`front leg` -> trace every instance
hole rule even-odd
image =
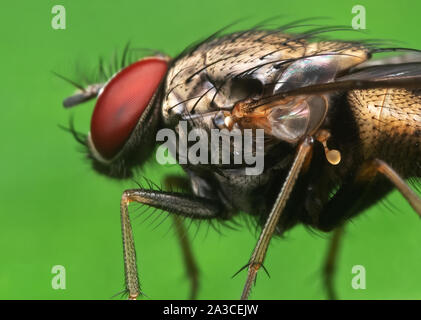
[[[181,193],[160,191],[143,189],[132,189],[124,191],[122,196],[120,208],[121,212],[121,221],[122,231],[126,289],[129,295],[129,299],[136,299],[141,293],[136,260],[136,255],[133,236],[128,209],[129,202],[137,202],[151,206],[168,212],[176,215],[194,219],[207,220],[218,218],[225,218],[225,210],[222,204],[218,201],[214,199],[209,199]]]

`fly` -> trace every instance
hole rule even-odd
[[[215,129],[264,130],[264,170],[259,176],[245,175],[245,165],[226,166],[218,164],[182,164],[187,178],[168,177],[164,184],[187,188],[191,191],[183,193],[141,188],[124,191],[120,202],[126,287],[130,299],[136,299],[141,293],[135,250],[128,208],[130,203],[137,202],[172,213],[178,235],[184,233],[181,218],[214,221],[230,221],[241,212],[251,215],[263,229],[249,260],[244,267],[249,272],[240,298],[247,299],[257,274],[263,263],[271,239],[298,224],[303,224],[319,230],[334,232],[325,267],[325,285],[330,298],[335,298],[333,274],[341,231],[348,220],[381,199],[393,188],[397,188],[420,216],[421,200],[403,179],[420,178],[421,171],[421,55],[408,54],[393,58],[370,60],[375,53],[412,50],[395,48],[379,48],[367,42],[321,40],[316,36],[338,28],[321,28],[301,34],[287,33],[297,22],[274,30],[255,29],[223,35],[217,33],[173,59],[160,53],[122,66],[114,76],[103,83],[90,85],[63,102],[66,108],[97,97],[96,105],[92,116],[90,133],[86,136],[75,135],[87,148],[95,171],[116,178],[131,177],[133,168],[141,166],[154,151],[157,131],[163,128],[174,130],[181,137],[185,134],[180,128],[180,121],[187,121],[189,128]],[[199,284],[197,270],[188,242],[182,237],[182,246],[191,279],[191,297],[195,298]]]

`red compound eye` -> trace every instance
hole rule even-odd
[[[104,159],[111,159],[120,151],[128,139],[139,120],[146,107],[147,107],[166,73],[168,65],[167,60],[157,57],[143,59],[134,63],[119,72],[105,87],[103,91],[99,96],[94,110],[91,122],[91,139],[96,150]]]

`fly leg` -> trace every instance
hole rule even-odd
[[[337,299],[336,293],[334,287],[334,279],[336,268],[336,264],[338,256],[340,245],[341,240],[343,235],[343,230],[344,232],[343,225],[335,229],[329,242],[329,246],[328,251],[326,256],[323,270],[324,284],[327,293],[328,299],[333,300]]]
[[[374,166],[377,171],[385,176],[399,191],[405,198],[415,211],[421,218],[421,199],[395,171],[388,164],[383,161],[379,159],[374,159]]]
[[[186,229],[181,218],[177,216],[173,216],[174,223],[178,240],[180,244],[182,250],[183,258],[187,274],[190,281],[190,295],[189,299],[194,301],[197,297],[199,286],[199,269],[191,247],[190,241],[188,237]]]
[[[183,258],[187,274],[190,281],[190,299],[192,300],[197,299],[197,295],[199,287],[199,270],[191,245],[187,232],[182,219],[179,216],[175,215],[173,217],[173,221],[175,228],[177,237],[179,241],[182,250]],[[189,189],[189,181],[186,177],[172,176],[166,177],[164,182],[167,188],[179,187],[179,188],[184,190]]]
[[[252,285],[255,281],[258,271],[262,265],[272,236],[274,232],[282,212],[301,170],[302,166],[308,155],[312,149],[313,141],[313,137],[307,137],[299,146],[295,159],[278,196],[266,222],[250,259],[247,265],[248,267],[248,272],[246,282],[240,299],[248,299]]]
[[[171,213],[178,216],[187,217],[193,219],[208,220],[216,218],[223,218],[225,212],[221,203],[213,199],[211,200],[204,198],[181,193],[142,189],[131,189],[123,192],[120,205],[123,246],[124,263],[125,269],[125,279],[126,289],[129,295],[129,299],[136,299],[141,293],[136,260],[136,255],[131,224],[128,209],[128,205],[132,202],[137,202],[151,206]]]
[[[370,183],[379,172],[383,175],[394,185],[407,200],[417,213],[421,216],[421,200],[417,195],[393,169],[388,164],[381,160],[375,159],[376,160],[364,163],[360,170],[353,181],[340,189],[328,203],[319,216],[323,218],[320,225],[321,229],[327,230],[337,225],[343,225],[346,219],[336,220],[337,212],[349,206],[351,207],[350,213],[343,217],[353,216],[353,212],[360,211],[367,207],[367,204],[374,202],[385,194],[390,188],[384,184],[380,184],[370,185]],[[335,228],[330,244],[323,271],[324,273],[324,282],[329,299],[335,299],[336,297],[333,285],[333,279],[336,266],[336,261],[339,250],[341,238],[343,234],[343,227]],[[360,198],[365,199],[368,193],[372,196],[359,203]]]

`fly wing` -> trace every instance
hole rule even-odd
[[[288,91],[282,92],[282,96],[290,96],[306,94],[317,94],[335,91],[345,91],[357,89],[390,88],[397,88],[414,89],[421,88],[421,62],[381,65],[367,67],[341,77],[336,78],[333,82],[311,85]],[[270,100],[276,100],[276,95],[268,98]]]
[[[419,52],[412,52],[410,53],[403,54],[401,55],[384,57],[379,59],[371,59],[364,62],[355,67],[354,70],[359,70],[364,69],[368,67],[383,65],[398,64],[421,62],[421,53]]]
[[[298,59],[286,67],[279,78],[276,82],[274,89],[274,94],[284,93],[301,88],[314,85],[333,82],[339,73],[343,73],[347,70],[359,64],[365,60],[360,56],[342,53],[332,53],[328,54],[324,53]]]
[[[356,80],[376,82],[382,83],[387,81],[391,86],[395,83],[400,86],[402,80],[412,79],[414,81],[414,85],[420,85],[421,73],[421,62],[417,61],[419,62],[414,62],[398,64],[391,64],[371,66],[359,70],[355,72],[337,79],[337,82],[352,80],[356,81]]]
[[[237,104],[235,109],[240,117],[256,118],[261,114],[267,121],[266,127],[271,128],[270,133],[279,139],[291,142],[296,142],[305,135],[315,131],[324,120],[329,103],[328,92],[341,91],[347,91],[357,89],[384,88],[403,88],[408,89],[421,88],[421,62],[412,62],[414,63],[393,64],[372,66],[361,69],[335,79],[331,82],[321,83],[306,86],[284,91],[257,101],[249,101]]]

